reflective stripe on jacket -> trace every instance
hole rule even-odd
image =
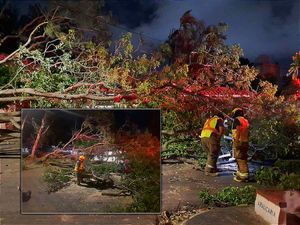
[[[202,138],[205,137],[210,137],[213,132],[215,133],[219,133],[218,132],[216,129],[217,122],[220,118],[216,116],[213,117],[207,120],[206,121],[202,130],[201,133],[200,137]]]
[[[244,142],[248,142],[249,140],[249,124],[248,120],[243,117],[237,117],[240,123],[240,125],[236,127],[237,128],[232,130],[233,140],[235,141]]]

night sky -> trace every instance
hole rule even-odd
[[[120,27],[111,27],[115,39],[123,33],[127,31],[133,31],[137,39],[139,31],[144,34],[144,39],[148,45],[154,47],[165,41],[172,29],[178,28],[179,24],[179,20],[183,13],[192,8],[192,13],[196,18],[204,20],[208,24],[216,24],[219,22],[226,22],[229,26],[227,33],[227,44],[233,44],[238,43],[244,49],[245,57],[249,58],[252,62],[260,55],[265,54],[271,56],[274,61],[279,63],[283,74],[285,74],[291,62],[291,56],[300,49],[300,0],[199,0],[106,0],[105,11],[111,11],[113,16],[119,23]],[[45,6],[48,2],[45,0],[12,0],[24,13],[29,3],[39,3]]]
[[[287,70],[291,60],[291,56],[300,49],[300,0],[199,0],[166,0],[160,1],[156,0],[148,1],[127,1],[130,2],[145,2],[132,8],[132,3],[126,3],[122,0],[111,0],[108,5],[112,11],[119,16],[119,20],[123,25],[134,29],[135,32],[142,32],[146,35],[146,40],[159,43],[164,41],[170,33],[171,29],[179,27],[179,19],[185,11],[192,9],[192,13],[196,18],[204,20],[206,24],[216,24],[220,22],[224,22],[228,24],[227,39],[227,44],[239,44],[244,50],[245,57],[253,61],[260,55],[264,54],[269,55],[273,58],[274,62],[278,62],[283,70]],[[139,13],[141,10],[144,14]]]

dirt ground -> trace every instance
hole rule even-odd
[[[30,201],[22,203],[22,213],[62,213],[67,212],[76,213],[80,213],[84,212],[88,213],[93,212],[98,213],[115,212],[130,205],[132,198],[131,196],[108,196],[102,195],[102,191],[95,188],[77,185],[75,179],[72,180],[70,185],[50,194],[47,192],[46,183],[42,179],[44,167],[33,168],[35,169],[22,170],[22,187],[23,191],[31,190],[32,194]]]
[[[123,225],[128,224],[136,224],[147,225],[156,224],[156,215],[71,215],[20,215],[20,194],[18,188],[20,181],[20,159],[0,159],[1,165],[1,169],[0,173],[1,177],[0,185],[1,197],[0,207],[1,211],[0,224],[3,225],[31,225],[40,224],[44,225],[61,224],[87,224],[91,225],[96,224],[119,224]],[[162,164],[162,210],[166,210],[170,211],[182,208],[188,205],[195,207],[202,207],[201,203],[197,196],[198,192],[207,188],[214,192],[221,189],[227,185],[235,185],[239,186],[243,184],[233,182],[231,173],[222,173],[220,177],[215,178],[211,177],[206,177],[202,171],[197,170],[197,166],[189,164]],[[34,201],[39,201],[40,209],[46,206],[55,209],[60,204],[64,205],[67,197],[58,200],[52,201],[51,198],[36,200]],[[32,199],[25,204],[33,204],[34,196],[32,192]],[[73,204],[80,204],[80,198]],[[44,187],[38,186],[36,191]],[[40,185],[37,180],[35,185]],[[58,193],[62,194],[63,190]],[[71,186],[68,188],[75,188]],[[71,207],[69,211],[73,210]]]

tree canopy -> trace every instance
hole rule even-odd
[[[275,96],[277,87],[266,81],[260,82],[257,90],[252,90],[251,83],[257,76],[258,72],[253,66],[241,64],[240,60],[243,55],[241,47],[237,45],[230,46],[225,43],[227,25],[223,23],[208,26],[202,21],[197,19],[187,12],[180,18],[179,27],[171,32],[167,41],[156,50],[147,54],[136,54],[135,46],[131,43],[132,33],[123,34],[122,38],[113,43],[86,38],[86,32],[81,29],[81,17],[74,21],[67,16],[76,14],[66,1],[63,8],[55,8],[48,14],[33,19],[28,33],[23,31],[20,46],[1,56],[0,63],[1,79],[0,102],[5,103],[12,109],[16,109],[16,105],[26,102],[32,107],[60,107],[93,108],[108,105],[115,107],[160,107],[163,111],[163,132],[165,141],[171,141],[170,137],[175,135],[178,140],[183,139],[198,131],[205,117],[221,111],[227,114],[234,107],[242,107],[250,118],[282,117],[286,112],[294,118],[297,114],[299,91],[287,100],[282,96]],[[298,53],[290,70],[294,74],[298,72]],[[94,25],[92,20],[90,24],[83,24],[87,26]],[[87,9],[96,13],[97,9]],[[99,30],[107,28],[102,25]],[[104,35],[103,41],[109,36]]]

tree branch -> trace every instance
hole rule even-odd
[[[30,101],[39,99],[36,97],[24,97],[20,96],[18,97],[6,97],[0,98],[0,102],[8,102],[23,101]]]
[[[0,90],[0,96],[7,95],[27,94],[35,96],[43,97],[48,98],[53,98],[67,100],[82,99],[86,99],[98,101],[110,101],[114,100],[115,96],[99,96],[87,94],[66,94],[56,93],[58,92],[53,93],[43,92],[37,91],[31,88],[22,88],[18,89],[12,89]],[[20,100],[30,100],[27,98],[32,98],[30,99],[31,101],[33,97],[23,97],[19,96],[21,97],[12,97],[0,98],[0,102],[6,102]]]
[[[86,87],[93,88],[91,87],[103,86],[104,88],[104,84],[105,83],[101,82],[95,84],[91,83],[84,83],[78,82],[80,83],[77,83],[65,89],[64,93],[65,91],[65,93],[68,92],[72,91],[81,87]]]
[[[9,60],[11,58],[18,53],[21,49],[22,48],[26,47],[31,43],[33,35],[34,35],[39,28],[46,24],[48,24],[48,21],[45,21],[36,26],[34,30],[30,33],[29,37],[26,43],[17,49],[2,60],[0,60],[0,64],[2,64]]]

